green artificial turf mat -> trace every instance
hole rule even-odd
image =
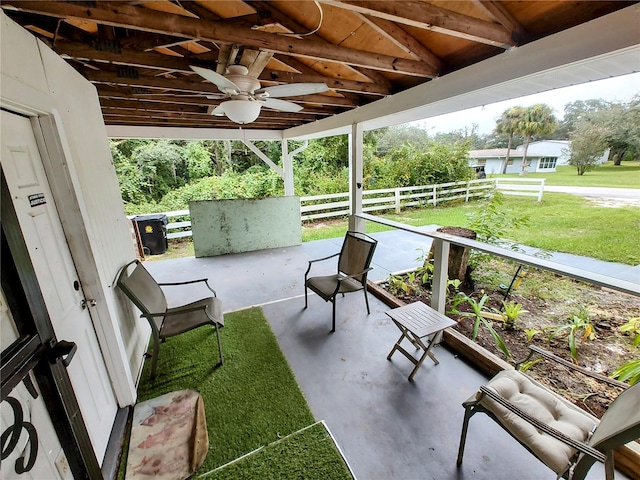
[[[323,423],[319,422],[313,425],[249,454],[202,477],[208,480],[250,480],[265,479],[291,480],[295,479],[316,480],[347,480],[353,478],[331,436]]]
[[[200,328],[172,338],[161,344],[156,377],[152,382],[149,378],[151,360],[146,362],[139,387],[139,402],[176,390],[191,389],[199,391],[203,395],[210,446],[208,454],[198,473],[208,472],[254,450],[299,430],[315,422],[312,414],[288,364],[260,308],[252,308],[225,315],[225,327],[220,330],[225,362],[223,366],[216,366],[219,360],[215,334],[212,328]]]

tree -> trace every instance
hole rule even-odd
[[[527,153],[529,144],[532,136],[547,134],[553,131],[557,123],[556,119],[551,108],[545,104],[536,104],[529,107],[525,108],[522,116],[517,123],[517,128],[520,133],[524,135],[525,139],[521,170],[520,175],[525,175],[527,171]]]
[[[501,117],[497,122],[495,132],[499,134],[508,134],[508,141],[506,158],[502,170],[502,174],[506,174],[506,172],[510,156],[510,151],[512,144],[514,133],[518,132],[519,123],[522,119],[525,111],[523,107],[519,106],[514,106],[504,111]]]
[[[602,99],[589,99],[587,100],[579,100],[567,103],[564,107],[564,113],[563,120],[559,123],[552,136],[555,139],[568,140],[571,133],[579,123],[585,121],[592,122],[601,117],[602,113],[611,109],[612,104]]]
[[[577,168],[577,174],[581,176],[588,171],[595,169],[599,160],[607,147],[606,140],[607,131],[605,127],[589,121],[581,121],[574,126],[574,130],[570,133],[571,144],[569,164]]]
[[[602,114],[603,119],[602,121],[607,131],[605,138],[605,142],[610,150],[608,159],[613,161],[615,165],[620,165],[625,155],[634,158],[640,155],[640,95],[636,95],[628,104],[613,104],[610,109]]]

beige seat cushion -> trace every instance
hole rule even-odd
[[[515,370],[504,370],[494,377],[487,386],[525,412],[553,428],[576,440],[585,442],[599,420],[520,372]],[[572,448],[544,433],[486,396],[479,403],[498,418],[500,423],[552,470],[559,474],[563,473],[570,466],[571,460],[576,451]]]
[[[339,278],[343,278],[338,293],[346,293],[364,289],[362,284],[350,278],[344,278],[344,276],[339,274],[334,275],[312,277],[307,280],[307,286],[325,298],[331,297],[336,288]]]

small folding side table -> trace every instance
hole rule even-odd
[[[440,363],[431,351],[438,333],[443,330],[456,324],[456,322],[421,302],[415,302],[386,312],[402,333],[398,340],[388,355],[386,360],[390,360],[396,349],[410,360],[415,366],[408,378],[410,382],[428,355],[436,365]],[[419,358],[415,357],[402,347],[401,343],[404,338],[408,339],[417,349],[423,352]]]

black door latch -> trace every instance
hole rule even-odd
[[[49,344],[50,346],[47,355],[49,362],[53,364],[61,361],[66,368],[70,363],[77,350],[77,345],[73,342],[62,340],[57,342],[52,339]]]

